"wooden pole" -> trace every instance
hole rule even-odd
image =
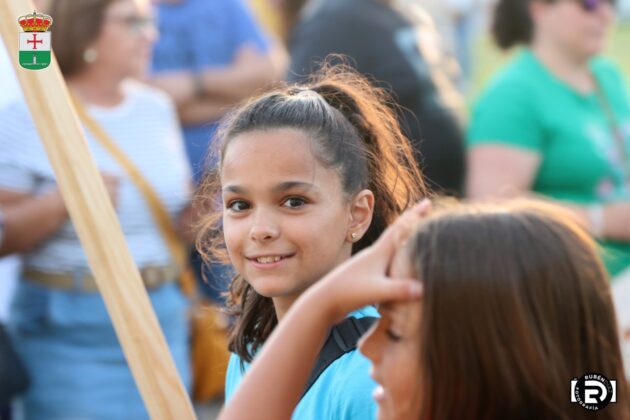
[[[20,29],[17,18],[34,10],[30,0],[0,0],[0,32],[10,55],[32,115],[56,175],[60,190],[87,257],[125,355],[150,416],[154,419],[194,419],[195,415],[185,389],[181,382],[138,271],[132,259],[115,213],[70,101],[67,89],[55,58],[48,68],[36,71],[23,69],[18,62],[18,40]],[[54,38],[54,22],[51,31]]]

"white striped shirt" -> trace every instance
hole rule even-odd
[[[188,202],[191,194],[191,177],[175,112],[169,98],[161,92],[137,82],[127,81],[125,85],[125,100],[113,108],[88,107],[88,112],[98,122],[139,169],[155,190],[174,219]],[[39,195],[56,187],[54,174],[29,112],[24,103],[15,103],[0,110],[0,189]],[[171,255],[140,192],[126,176],[124,171],[86,130],[89,147],[100,171],[119,177],[118,200],[116,211],[126,239],[135,262],[140,267],[151,265],[165,265],[171,261]],[[56,272],[81,271],[88,269],[88,263],[72,224],[69,220],[52,236],[43,242],[29,254],[23,256],[25,265],[37,269]]]

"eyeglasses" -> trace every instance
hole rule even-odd
[[[153,18],[148,16],[134,15],[127,16],[111,16],[106,18],[106,21],[109,21],[123,24],[131,32],[135,34],[140,33],[147,28],[151,28],[155,27],[155,22]]]
[[[605,3],[609,5],[614,7],[615,3],[615,0],[579,0],[579,2],[583,9],[584,10],[588,12],[594,12]]]

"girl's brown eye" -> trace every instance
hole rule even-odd
[[[241,212],[248,209],[249,208],[249,204],[242,200],[235,200],[228,203],[227,208],[232,211],[237,212]]]
[[[303,207],[306,203],[306,199],[299,197],[290,197],[284,201],[283,206],[286,207],[290,208],[295,209]]]

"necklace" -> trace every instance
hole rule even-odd
[[[630,179],[630,160],[625,146],[624,137],[621,125],[616,116],[600,82],[594,76],[598,100],[601,107],[606,117],[609,128],[613,138],[620,163],[624,180]]]

